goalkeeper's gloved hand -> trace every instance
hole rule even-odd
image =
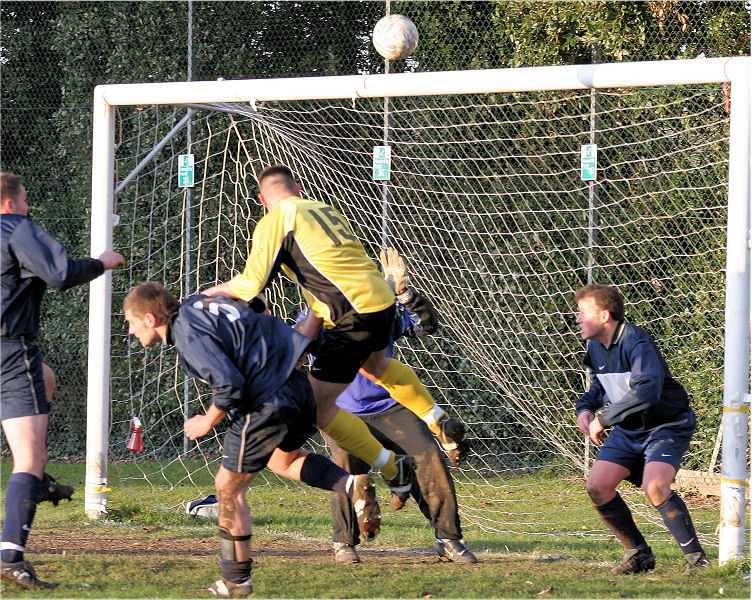
[[[408,287],[408,277],[406,267],[404,261],[396,249],[390,247],[381,251],[380,256],[385,279],[402,303],[409,301],[412,296],[412,292]]]

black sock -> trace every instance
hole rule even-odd
[[[345,494],[347,493],[346,486],[347,481],[351,474],[335,464],[330,460],[324,456],[313,453],[307,455],[301,469],[301,481],[310,486]]]
[[[617,538],[627,549],[648,549],[646,541],[638,529],[633,519],[631,512],[621,496],[617,493],[613,499],[602,505],[595,507],[602,519]]]
[[[247,561],[234,561],[221,558],[220,560],[222,577],[227,580],[237,584],[243,583],[247,581],[251,578],[251,570],[253,561],[251,558]]]
[[[41,489],[41,479],[30,473],[13,473],[8,480],[5,499],[5,521],[2,533],[2,549],[0,553],[3,562],[9,563],[23,560],[25,544],[29,534],[36,510],[37,502]],[[6,547],[9,545],[16,546],[12,548]]]
[[[684,554],[699,552],[703,550],[698,538],[686,505],[682,499],[676,493],[672,491],[668,498],[658,506],[654,506],[661,515],[666,526],[678,543]]]

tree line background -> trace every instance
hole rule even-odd
[[[24,174],[33,218],[62,241],[74,257],[88,255],[91,160],[91,100],[94,86],[109,83],[337,75],[385,72],[385,63],[370,46],[370,31],[387,9],[386,2],[23,2],[5,0],[0,6],[0,169]],[[390,11],[408,15],[417,25],[423,41],[409,60],[391,62],[389,71],[427,71],[745,55],[749,55],[749,6],[742,1],[586,2],[390,2]],[[86,286],[62,293],[50,291],[43,307],[41,351],[58,376],[57,407],[50,427],[50,456],[82,456],[85,451],[85,412],[88,296]]]

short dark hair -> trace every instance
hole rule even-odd
[[[23,185],[23,179],[21,175],[8,172],[0,172],[0,200],[7,198],[13,199],[14,201],[18,199]]]
[[[609,311],[612,319],[619,321],[623,320],[625,316],[624,301],[622,294],[613,286],[594,284],[590,284],[579,289],[575,294],[575,302],[579,303],[582,299],[587,297],[592,298],[600,309]]]
[[[262,170],[258,177],[258,182],[260,186],[263,180],[269,177],[276,176],[281,176],[287,185],[294,187],[296,183],[295,177],[288,166],[281,164],[276,164],[267,167]]]
[[[173,313],[177,311],[180,305],[179,301],[163,286],[156,282],[145,282],[135,287],[128,293],[123,302],[123,310],[132,312],[135,316],[142,317],[148,313],[154,314],[157,319],[159,325],[164,325],[169,321]]]

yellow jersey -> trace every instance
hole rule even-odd
[[[395,296],[376,265],[368,256],[362,244],[357,240],[344,217],[335,208],[324,203],[293,196],[282,201],[258,222],[253,233],[251,251],[243,271],[229,282],[232,291],[243,300],[251,299],[268,286],[280,269],[300,285],[313,313],[324,319],[326,328],[332,328],[344,318],[354,313],[367,314],[383,310],[394,304]]]

